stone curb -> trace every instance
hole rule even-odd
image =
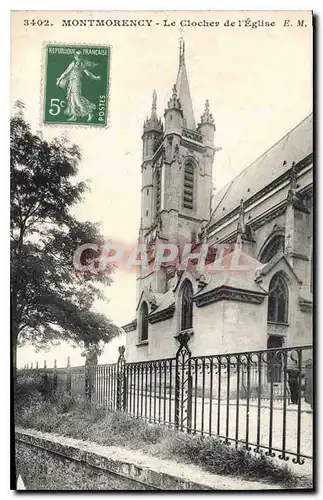
[[[229,491],[244,490],[269,490],[282,488],[274,484],[262,483],[258,481],[251,481],[229,476],[222,476],[206,472],[197,467],[157,458],[143,453],[112,446],[102,446],[92,443],[70,438],[28,429],[15,428],[15,436],[17,441],[39,448],[64,457],[113,474],[118,475],[148,486],[153,490],[225,490]]]

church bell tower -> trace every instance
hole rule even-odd
[[[208,100],[206,100],[205,109],[197,126],[195,120],[185,61],[185,42],[181,39],[180,44],[178,72],[176,82],[173,86],[164,114],[164,127],[157,115],[157,93],[153,92],[151,116],[145,120],[142,137],[143,145],[142,162],[141,225],[139,233],[140,239],[148,245],[154,245],[157,239],[162,242],[182,245],[186,243],[196,243],[201,229],[209,220],[211,213],[212,179],[212,169],[215,150],[214,145],[215,125]],[[146,286],[155,293],[165,293],[167,289],[167,272],[164,268],[158,272],[144,271],[140,269],[138,293]]]

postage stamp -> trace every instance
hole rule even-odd
[[[109,79],[110,63],[110,46],[60,45],[54,45],[48,44],[46,48],[46,61],[44,85],[44,97],[43,120],[45,124],[68,124],[106,126],[107,122],[108,108]]]

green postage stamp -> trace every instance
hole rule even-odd
[[[60,45],[48,44],[46,48],[46,59],[43,120],[45,124],[66,124],[106,126],[107,122],[108,109],[110,46]]]

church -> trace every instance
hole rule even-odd
[[[126,333],[127,362],[174,358],[179,345],[176,337],[182,332],[190,332],[189,347],[193,356],[200,356],[284,347],[312,344],[313,269],[313,118],[312,113],[225,186],[212,194],[212,169],[217,150],[215,146],[215,123],[207,100],[199,124],[195,120],[185,62],[185,43],[181,41],[178,74],[162,119],[157,116],[157,96],[154,90],[150,117],[144,123],[142,138],[142,153],[141,224],[138,239],[152,249],[157,242],[177,244],[190,243],[198,250],[203,242],[208,244],[208,263],[221,262],[216,271],[208,273],[191,264],[181,271],[174,263],[166,263],[157,270],[152,267],[138,270],[136,315],[132,321],[123,327]],[[224,264],[236,250],[244,264],[242,269],[231,270]]]

